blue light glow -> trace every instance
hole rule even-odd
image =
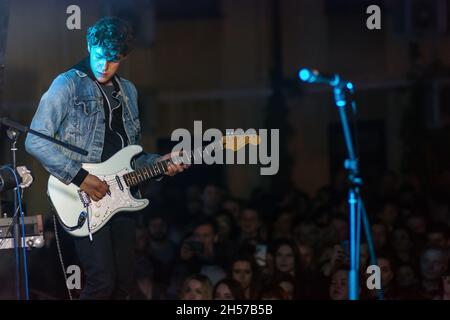
[[[340,100],[336,102],[336,105],[339,107],[343,107],[347,104],[346,103],[344,100]]]
[[[311,74],[309,70],[305,69],[301,69],[298,74],[300,79],[303,81],[308,81],[308,80],[311,76]]]
[[[350,82],[347,83],[347,88],[350,90],[352,90],[354,87],[352,83]]]

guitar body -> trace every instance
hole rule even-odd
[[[135,145],[130,145],[121,150],[105,162],[96,164],[84,164],[81,166],[91,174],[108,183],[110,187],[110,193],[98,202],[92,201],[86,207],[81,198],[79,189],[75,184],[66,185],[51,175],[48,182],[48,195],[57,214],[59,220],[64,229],[73,236],[80,237],[88,236],[90,231],[93,234],[99,230],[116,214],[123,211],[138,211],[146,207],[150,202],[146,199],[137,199],[132,196],[130,189],[125,182],[122,176],[127,173],[135,171],[131,168],[131,161],[134,156],[142,152],[142,147]]]

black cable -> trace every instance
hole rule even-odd
[[[67,289],[70,301],[71,300],[73,300],[73,298],[70,290],[68,286],[67,285],[67,276],[65,266],[63,259],[62,253],[59,240],[59,235],[57,229],[56,215],[57,214],[53,213],[53,218],[54,230],[57,247],[59,258],[63,273],[65,280],[65,285]]]

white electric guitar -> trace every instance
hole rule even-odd
[[[109,192],[104,198],[97,202],[91,200],[88,195],[73,184],[66,185],[52,175],[48,182],[48,195],[60,222],[64,229],[73,236],[80,237],[89,236],[92,240],[92,235],[99,230],[116,214],[122,211],[138,211],[146,207],[150,201],[146,199],[137,199],[132,196],[130,189],[144,182],[162,175],[166,172],[169,163],[193,163],[198,158],[202,156],[202,148],[190,152],[190,159],[186,151],[182,156],[158,162],[152,165],[135,170],[131,169],[131,162],[133,157],[142,152],[142,147],[137,145],[129,145],[104,162],[96,164],[86,163],[81,166],[91,174],[108,183],[109,187]],[[218,147],[236,151],[249,143],[255,145],[259,144],[259,137],[255,135],[227,135],[219,141],[209,144],[203,151],[210,153]]]

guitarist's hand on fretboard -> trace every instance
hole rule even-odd
[[[178,173],[182,172],[186,169],[189,168],[190,165],[185,164],[181,163],[182,164],[177,164],[170,162],[167,167],[167,171],[165,174],[169,176],[173,176],[177,174]],[[159,159],[160,161],[165,160],[171,159],[172,156],[179,156],[178,152],[174,153],[169,153],[165,155]]]
[[[80,185],[80,189],[89,195],[89,196],[92,200],[97,201],[101,200],[109,191],[109,187],[107,183],[103,181],[102,181],[97,177],[93,175],[89,174],[84,180],[82,184]]]

